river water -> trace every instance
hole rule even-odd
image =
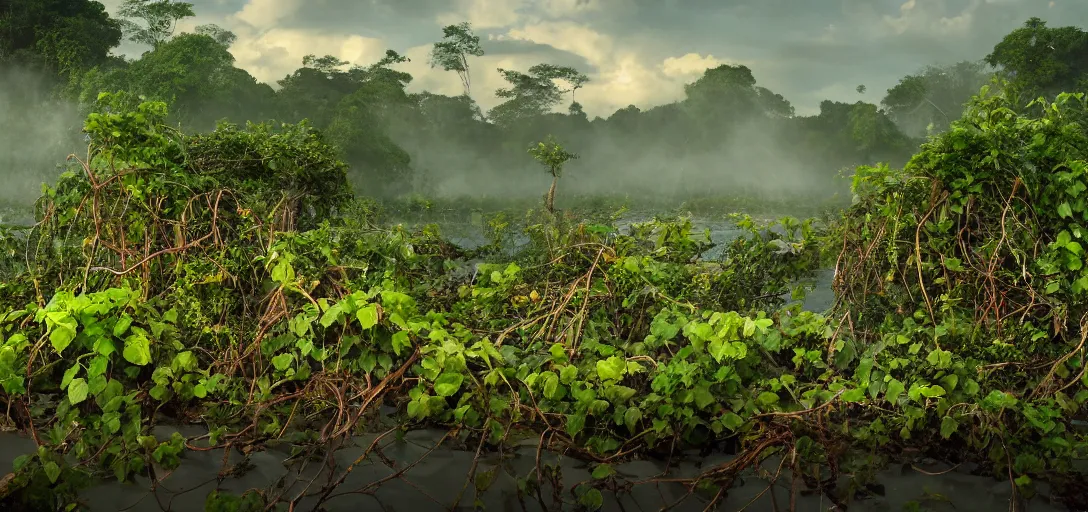
[[[158,482],[153,491],[148,477],[138,477],[134,483],[101,482],[82,495],[92,511],[203,510],[206,496],[215,489],[239,494],[254,488],[293,498],[308,488],[312,494],[342,474],[378,438],[378,434],[355,437],[352,444],[335,452],[337,468],[331,480],[319,461],[305,465],[291,461],[286,446],[248,454],[232,449],[229,458],[224,450],[186,451],[180,467],[169,473],[156,468]],[[464,486],[468,486],[457,510],[473,510],[474,484],[466,483],[475,455],[474,450],[440,447],[428,453],[445,433],[436,429],[410,430],[401,440],[391,436],[379,443],[386,462],[373,455],[354,468],[325,504],[323,510],[353,512],[360,510],[432,511],[449,510]],[[872,492],[854,499],[848,510],[867,511],[905,511],[909,510],[990,512],[1010,510],[1011,482],[970,474],[970,466],[954,467],[925,459],[912,464],[886,468],[877,473]],[[788,511],[791,498],[791,478],[786,468],[779,473],[780,459],[769,457],[758,470],[745,471],[718,506],[717,511]],[[483,453],[476,468],[479,475],[497,467],[492,483],[479,497],[487,511],[524,510],[518,498],[516,478],[532,475],[537,455],[536,440],[527,441],[504,455]],[[671,503],[677,511],[704,510],[712,494],[700,493],[686,497],[688,490],[677,482],[635,484],[630,492],[619,496],[604,490],[604,511],[658,510]],[[541,463],[560,465],[562,494],[567,502],[573,502],[571,488],[591,480],[592,465],[544,450]],[[688,453],[677,456],[666,478],[689,478],[732,459],[729,455]],[[666,463],[661,460],[638,460],[615,465],[617,476],[634,481],[665,477]],[[0,439],[0,464],[8,468],[17,455],[34,452],[34,442],[14,434],[1,434]],[[819,493],[797,493],[796,512],[839,510],[828,497]],[[1034,512],[1060,511],[1065,508],[1050,502],[1045,484],[1036,497],[1023,503],[1020,510]],[[546,509],[532,498],[524,499],[525,510],[573,510],[572,503],[558,508],[549,498],[545,500]],[[245,461],[247,469],[216,481],[225,460],[229,467]],[[299,500],[294,510],[315,510],[316,496]],[[176,430],[170,427],[156,427],[156,437],[166,439]],[[185,435],[202,435],[200,428],[184,427],[179,430]],[[421,462],[402,473],[401,478],[389,478],[417,460]],[[543,496],[550,497],[553,489],[545,480]],[[372,486],[371,492],[358,493]]]

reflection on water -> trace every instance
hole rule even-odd
[[[348,467],[357,462],[380,434],[359,435],[333,455],[336,465],[331,477],[323,458],[291,457],[291,446],[282,445],[246,455],[234,448],[228,457],[224,450],[186,451],[180,467],[170,473],[156,468],[158,483],[155,487],[147,476],[138,477],[134,483],[100,482],[82,495],[92,511],[118,511],[203,510],[206,496],[214,490],[239,494],[254,488],[290,500],[301,495],[293,510],[313,510],[326,483],[338,480]],[[476,454],[474,447],[456,448],[448,441],[433,449],[446,433],[432,428],[407,432],[401,441],[391,434],[380,440],[381,456],[363,457],[322,506],[327,511],[391,510],[408,512],[449,510],[464,489],[458,510],[473,510],[475,481],[468,481]],[[910,465],[889,467],[877,473],[870,492],[850,503],[850,510],[867,512],[913,510],[984,512],[1008,510],[1012,491],[1008,481],[970,474],[971,466],[950,467],[930,460],[919,460]],[[478,497],[485,510],[574,510],[571,489],[592,479],[593,465],[542,449],[540,465],[558,465],[562,479],[558,494],[568,503],[558,507],[552,500],[553,488],[545,479],[543,488],[544,506],[531,497],[519,502],[517,479],[533,475],[537,464],[537,439],[522,441],[504,454],[482,452],[475,471],[491,482]],[[659,510],[672,503],[675,511],[703,511],[714,493],[688,495],[687,487],[669,479],[690,478],[733,458],[719,453],[703,457],[696,452],[677,454],[670,468],[663,460],[637,460],[614,464],[619,481],[641,482],[620,495],[604,490],[604,511]],[[774,456],[740,476],[716,510],[789,511],[792,476]],[[16,456],[34,452],[33,441],[13,434],[0,434],[0,467],[9,467]],[[797,493],[794,510],[804,512],[836,510],[830,497],[817,492]],[[1064,510],[1048,501],[1046,485],[1042,483],[1039,495],[1026,503],[1025,512],[1046,512]],[[159,427],[153,432],[161,441],[177,430],[186,436],[197,436],[206,432],[194,427]],[[219,478],[224,462],[241,470]]]

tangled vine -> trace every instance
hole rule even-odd
[[[713,508],[742,473],[777,459],[775,479],[788,471],[792,491],[818,489],[844,508],[868,482],[863,469],[915,449],[946,460],[977,460],[1027,494],[1035,477],[1048,476],[1074,490],[1081,480],[1072,465],[1088,445],[1075,426],[1088,393],[1084,357],[1087,278],[1080,241],[1088,215],[1086,102],[1073,94],[1017,112],[1004,97],[984,92],[952,130],[928,142],[904,169],[860,168],[854,179],[855,204],[829,226],[787,218],[767,226],[742,217],[735,223],[742,232],[715,260],[702,260],[711,243],[694,235],[689,219],[653,220],[627,230],[550,215],[531,217],[528,246],[512,257],[486,247],[471,252],[444,241],[433,226],[417,232],[387,227],[352,207],[345,171],[318,133],[305,126],[222,126],[211,134],[187,135],[167,127],[163,103],[129,104],[106,94],[85,125],[91,149],[40,199],[36,226],[0,238],[9,256],[0,290],[0,377],[7,424],[32,436],[40,450],[17,460],[1,489],[6,504],[48,509],[80,506],[79,493],[94,476],[162,483],[189,453],[223,451],[217,486],[245,466],[228,458],[286,442],[293,481],[235,496],[218,488],[207,496],[209,510],[316,509],[351,493],[375,496],[388,481],[405,481],[423,459],[400,467],[383,451],[410,427],[442,427],[440,441],[474,453],[470,474],[452,503],[428,495],[444,507],[480,500],[505,466],[495,461],[529,443],[535,453],[529,474],[517,474],[518,498],[551,510],[573,502],[590,510],[643,484],[674,485]],[[615,467],[636,457],[672,458],[691,448],[730,451],[736,457],[693,474],[629,478]],[[784,298],[830,260],[835,265],[838,302],[826,315],[808,312]],[[590,462],[592,478],[569,485],[548,453]],[[349,486],[351,472],[374,462],[391,467],[386,477]],[[201,426],[203,434],[161,437],[154,433],[158,425]],[[360,456],[344,464],[334,456],[370,433]],[[850,474],[860,487],[842,488],[839,477]]]

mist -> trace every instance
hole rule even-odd
[[[577,150],[579,158],[568,163],[559,182],[559,192],[583,195],[622,196],[651,199],[719,195],[750,195],[762,198],[781,198],[810,196],[823,193],[833,194],[836,182],[834,164],[813,162],[795,150],[772,142],[779,139],[779,129],[752,122],[731,139],[710,150],[694,152],[662,142],[654,144],[634,144],[608,135],[592,134],[591,141],[559,139]],[[524,163],[504,165],[449,141],[430,140],[424,145],[406,138],[393,138],[401,146],[414,148],[410,153],[419,170],[416,193],[451,199],[469,197],[535,198],[541,196],[550,184],[552,177],[526,154]]]
[[[786,119],[753,118],[731,125],[726,133],[693,129],[693,121],[687,116],[671,116],[674,120],[660,120],[650,111],[632,127],[617,116],[609,119],[570,119],[562,114],[549,114],[550,119],[510,129],[487,124],[479,135],[504,139],[503,143],[482,147],[478,139],[466,139],[463,134],[448,131],[422,132],[409,125],[392,124],[391,139],[410,154],[413,176],[411,189],[399,191],[440,199],[493,198],[524,200],[540,198],[551,184],[551,175],[526,152],[530,145],[550,135],[579,157],[566,164],[557,188],[561,203],[564,196],[618,196],[647,201],[681,201],[687,198],[721,196],[742,196],[755,200],[820,199],[846,195],[848,185],[840,176],[840,171],[857,165],[877,163],[876,156],[842,152],[830,158],[798,139],[799,126],[805,122],[804,118]],[[902,164],[917,141],[908,141],[898,154],[878,155],[895,164]],[[677,109],[675,103],[662,110]]]
[[[7,178],[0,202],[27,206],[38,196],[42,182],[53,181],[66,154],[83,150],[79,99],[86,101],[101,92],[123,92],[168,104],[172,120],[190,132],[212,130],[217,121],[285,123],[309,122],[322,133],[351,169],[351,179],[358,195],[395,200],[406,198],[537,200],[544,195],[553,179],[526,149],[551,135],[578,159],[568,162],[558,183],[557,198],[626,197],[633,201],[683,201],[688,198],[739,197],[752,201],[806,201],[848,197],[844,175],[860,165],[903,165],[929,132],[945,129],[958,110],[991,76],[991,71],[1013,63],[971,61],[949,66],[902,68],[903,77],[877,102],[862,84],[851,99],[823,100],[814,115],[795,115],[794,101],[812,102],[816,91],[798,91],[800,81],[784,82],[774,66],[764,66],[772,81],[745,66],[691,53],[685,63],[696,66],[679,97],[658,106],[632,105],[591,119],[574,99],[577,87],[608,87],[602,63],[541,42],[508,42],[447,55],[447,65],[422,67],[419,55],[442,48],[471,48],[486,31],[476,34],[469,25],[444,27],[429,34],[432,44],[398,42],[413,62],[391,49],[380,59],[367,52],[369,62],[348,62],[335,55],[307,55],[296,69],[279,80],[258,81],[247,69],[257,71],[246,36],[212,25],[194,26],[192,11],[177,11],[177,30],[135,32],[124,35],[144,52],[118,56],[122,32],[109,14],[90,5],[85,16],[103,29],[101,40],[84,47],[85,62],[59,66],[68,55],[39,55],[55,69],[40,71],[8,65],[0,78],[0,120],[7,129],[0,139],[0,170]],[[449,78],[466,73],[468,64],[488,75],[462,96],[409,91],[409,83],[437,84],[435,72]],[[0,49],[0,61],[13,62],[14,50],[33,53],[36,35],[28,21],[25,32]],[[486,113],[476,101],[490,95],[502,100]],[[1072,72],[1055,87],[1066,88],[1075,78]],[[650,76],[643,86],[660,85]],[[1003,41],[997,33],[986,45]],[[778,83],[788,92],[770,90]],[[506,69],[492,71],[496,62]]]
[[[16,65],[0,65],[0,123],[4,134],[0,138],[0,174],[4,179],[0,191],[0,205],[7,207],[24,207],[31,204],[40,196],[42,184],[50,182],[61,173],[67,155],[78,151],[82,138],[80,131],[82,119],[76,103],[59,98],[54,94],[55,80],[44,72]]]

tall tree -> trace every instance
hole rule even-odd
[[[403,89],[414,78],[408,73],[395,70],[390,67],[396,64],[410,62],[409,58],[401,55],[397,52],[393,50],[387,50],[385,55],[375,63],[365,69],[365,76],[367,81],[385,81],[397,84]]]
[[[541,116],[551,111],[560,101],[563,93],[571,91],[585,83],[589,79],[573,68],[556,66],[548,64],[538,64],[529,68],[528,73],[498,68],[499,72],[511,87],[498,89],[495,96],[507,100],[490,110],[488,115],[496,124],[507,125],[517,120]],[[559,87],[555,80],[562,80],[570,84],[571,89],[564,90]]]
[[[169,39],[175,32],[178,21],[195,15],[192,4],[170,0],[125,0],[118,11],[120,15],[127,19],[122,22],[127,36],[131,41],[149,46],[156,47]],[[143,25],[132,20],[141,20]]]
[[[206,24],[196,27],[196,33],[210,37],[215,40],[224,47],[231,47],[237,39],[237,36],[232,32],[214,24]]]
[[[442,41],[436,42],[433,47],[430,58],[431,68],[440,67],[447,71],[455,71],[461,79],[465,96],[469,96],[471,85],[468,58],[470,56],[483,56],[484,52],[480,45],[480,39],[471,31],[471,26],[467,21],[456,25],[450,25],[443,28],[444,37]]]
[[[758,107],[758,94],[755,89],[756,85],[756,80],[750,69],[745,66],[734,66],[724,64],[715,68],[707,69],[699,79],[692,83],[686,84],[684,88],[687,101],[700,109],[716,106],[715,110],[725,110],[734,116],[752,112]]]
[[[163,43],[130,64],[101,73],[90,75],[84,84],[84,100],[91,100],[101,91],[126,91],[170,103],[172,114],[182,123],[197,129],[213,128],[216,120],[226,118],[236,121],[261,118],[270,113],[273,92],[268,85],[260,84],[247,72],[234,66],[234,58],[221,39],[202,34],[183,33]]]
[[[572,95],[572,103],[575,102],[574,94],[576,90],[583,87],[589,80],[588,76],[571,67],[550,65],[551,64],[540,64],[530,69],[530,72],[539,76],[553,81],[558,80],[568,87],[565,89],[560,89],[560,94],[570,92]]]
[[[752,122],[765,122],[770,118],[790,118],[794,112],[792,105],[783,97],[763,87],[759,87],[751,70],[745,66],[722,65],[706,70],[699,79],[685,86],[685,99],[680,104],[687,117],[685,123],[691,144],[703,150],[717,148],[743,125]]]
[[[992,74],[986,71],[984,63],[965,61],[947,66],[930,66],[915,74],[903,77],[894,87],[890,88],[881,103],[889,116],[906,134],[920,138],[931,131],[942,131],[961,115],[966,102],[979,91],[981,87],[990,81]]]
[[[346,70],[342,69],[350,63],[330,55],[320,57],[308,55],[303,58],[303,65],[288,76],[278,81],[280,88],[276,93],[280,119],[294,123],[308,118],[317,127],[322,129],[327,127],[335,113],[337,106],[342,99],[359,88],[364,80],[364,71],[356,66]]]
[[[105,61],[111,49],[119,45],[122,35],[120,21],[111,18],[100,2],[88,0],[7,0],[0,3],[0,62],[16,62],[44,67],[64,78],[72,77],[76,73],[86,70]]]
[[[385,195],[400,192],[410,183],[413,175],[410,155],[390,137],[393,121],[410,116],[415,105],[405,89],[412,79],[410,74],[391,69],[391,65],[409,61],[394,51],[388,50],[383,58],[366,68],[353,67],[351,72],[356,80],[357,88],[337,103],[328,127],[329,138],[340,148],[346,161],[351,164],[356,174],[366,185],[365,193]]]
[[[789,101],[785,97],[766,88],[762,87],[755,87],[758,100],[758,104],[761,108],[764,114],[773,118],[787,118],[792,117],[795,113],[795,109]]]
[[[1020,28],[1013,31],[1004,37],[985,58],[986,62],[1000,71],[1018,91],[1026,95],[1025,100],[1030,100],[1039,95],[1050,95],[1088,88],[1088,33],[1076,27],[1048,28],[1043,20],[1033,16]]]

